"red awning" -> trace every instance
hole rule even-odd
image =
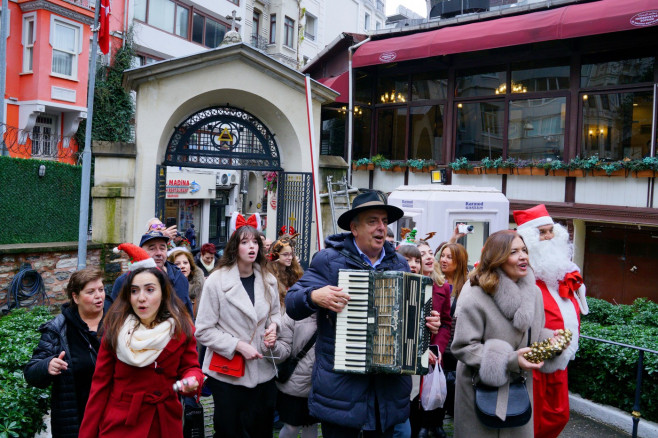
[[[340,103],[348,103],[349,93],[349,72],[344,72],[338,76],[326,78],[317,79],[317,81],[339,93],[340,93],[335,102]]]
[[[575,4],[558,8],[491,20],[441,28],[436,30],[368,42],[357,49],[353,59],[353,66],[359,67],[459,53],[475,51],[554,40],[571,38],[629,30],[658,24],[658,0],[602,0],[587,3]]]

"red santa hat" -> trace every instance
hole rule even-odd
[[[550,216],[544,204],[540,204],[527,210],[519,210],[513,211],[513,216],[519,230],[555,224]]]
[[[113,252],[118,254],[120,251],[124,251],[130,258],[129,271],[133,271],[139,268],[155,268],[157,266],[153,258],[142,248],[136,245],[129,243],[123,243],[113,249]]]

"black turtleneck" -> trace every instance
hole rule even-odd
[[[83,417],[90,391],[92,378],[94,373],[97,355],[100,347],[100,340],[96,332],[90,331],[87,324],[83,321],[79,314],[77,307],[68,307],[64,306],[61,313],[66,317],[67,326],[66,333],[72,362],[68,366],[74,377],[74,381],[79,418]]]

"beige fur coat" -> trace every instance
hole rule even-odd
[[[524,427],[497,430],[487,428],[481,424],[475,413],[474,404],[474,389],[472,385],[472,376],[478,369],[481,381],[487,385],[499,387],[498,396],[499,402],[507,407],[507,394],[510,377],[521,372],[516,351],[528,345],[528,328],[531,328],[531,343],[552,336],[552,331],[544,328],[544,312],[541,292],[535,283],[534,275],[530,272],[516,283],[499,270],[500,278],[499,286],[494,296],[489,295],[477,286],[472,286],[467,282],[461,292],[456,309],[457,321],[451,351],[458,360],[455,402],[455,438],[488,437],[518,437],[527,438],[533,436],[533,422],[532,418]],[[532,372],[526,372],[526,383],[530,399],[532,403]]]
[[[254,265],[255,280],[254,285],[255,301],[253,305],[242,284],[237,265],[226,267],[213,271],[205,281],[196,322],[196,338],[202,344],[208,347],[204,360],[203,372],[220,381],[252,388],[273,378],[276,371],[271,360],[267,359],[246,360],[245,375],[238,378],[210,371],[208,367],[214,351],[229,359],[233,358],[239,340],[249,343],[263,355],[271,356],[270,351],[265,349],[263,342],[263,334],[271,322],[277,323],[279,332],[281,327],[281,317],[276,278],[266,271],[263,278],[260,266]],[[277,357],[279,349],[276,345],[272,352]]]

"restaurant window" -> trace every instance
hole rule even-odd
[[[270,35],[269,40],[270,44],[274,44],[276,40],[276,14],[271,14],[270,17]]]
[[[354,80],[354,97],[355,103],[362,105],[368,105],[368,106],[372,104],[372,86],[373,80],[372,75],[364,71],[360,70],[356,70],[353,74]]]
[[[320,153],[323,155],[332,155],[343,156],[345,152],[346,126],[346,115],[347,113],[346,108],[327,107],[322,109],[321,136],[321,142]]]
[[[497,68],[491,68],[459,72],[456,81],[456,87],[455,92],[457,97],[493,96],[491,95],[505,94],[506,90],[506,72],[503,67]]]
[[[354,130],[352,150],[352,158],[357,159],[371,156],[371,137],[372,115],[372,110],[369,108],[360,108],[359,112],[355,111],[353,128]]]
[[[284,45],[293,48],[294,46],[294,20],[286,16],[284,23]]]
[[[380,75],[377,80],[377,104],[396,103],[400,103],[407,102],[409,98],[409,75],[391,76],[384,76]]]
[[[581,136],[581,149],[584,156],[598,155],[603,160],[639,159],[650,155],[653,112],[654,105],[653,94],[651,90],[642,91],[598,94],[582,94],[581,99],[582,129]]]
[[[411,93],[411,97],[412,101],[425,100],[443,100],[447,99],[447,71],[441,71],[416,74],[412,76]]]
[[[567,60],[553,61],[542,66],[535,62],[513,65],[511,73],[511,93],[516,94],[562,90],[568,90],[570,85],[570,68],[568,59]]]
[[[510,101],[509,106],[508,141],[507,157],[528,160],[553,159],[563,159],[565,130],[566,108],[566,97],[531,99]]]
[[[377,127],[376,154],[381,154],[385,157],[391,160],[405,160],[406,130],[407,106],[398,108],[382,108],[377,111]]]
[[[443,105],[429,105],[425,106],[416,106],[410,107],[410,144],[409,159],[430,159],[441,163],[443,160],[443,138],[444,134],[443,117]]]
[[[503,138],[505,105],[503,101],[492,101],[490,102],[458,103],[456,110],[457,127],[456,132],[456,157],[465,157],[470,161],[480,160],[485,157],[497,158],[503,154]]]
[[[584,59],[581,69],[581,88],[589,88],[632,84],[648,82],[653,82],[655,57],[643,57],[645,58],[622,59],[612,60],[605,62],[589,62]]]

